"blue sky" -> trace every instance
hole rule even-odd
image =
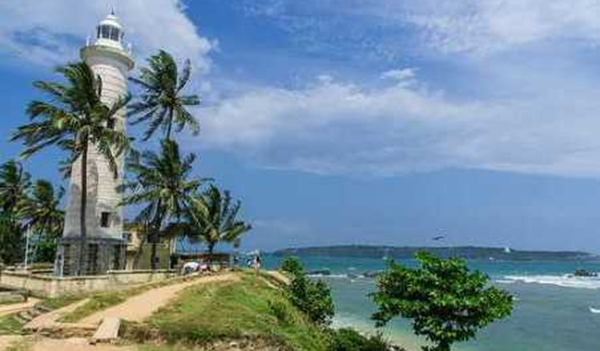
[[[249,247],[274,248],[290,246],[354,243],[406,245],[431,245],[431,237],[445,233],[448,244],[508,246],[531,249],[580,249],[600,253],[600,78],[600,0],[303,0],[95,0],[82,2],[77,0],[8,0],[0,3],[0,83],[2,107],[0,157],[5,160],[18,154],[21,146],[5,142],[13,129],[27,120],[23,110],[29,100],[39,97],[30,84],[37,79],[53,79],[52,66],[77,58],[78,49],[113,4],[125,27],[127,42],[131,40],[139,67],[148,55],[163,47],[181,59],[190,58],[196,68],[192,89],[202,95],[204,105],[195,111],[203,127],[201,136],[179,135],[187,152],[198,152],[197,174],[213,178],[244,201],[244,214],[256,227],[244,242]],[[59,181],[56,164],[61,154],[53,150],[27,163],[33,174]],[[132,127],[132,136],[141,131]]]

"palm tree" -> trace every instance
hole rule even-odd
[[[18,262],[22,256],[24,243],[22,234],[23,229],[19,211],[22,206],[31,185],[31,177],[29,173],[24,170],[21,164],[13,160],[11,160],[0,166],[0,262],[11,264]]]
[[[161,143],[160,155],[148,150],[137,157],[133,157],[128,162],[128,168],[135,177],[124,184],[124,188],[130,192],[123,201],[123,205],[142,204],[146,205],[140,212],[136,219],[137,222],[148,224],[149,241],[152,245],[151,262],[152,269],[156,269],[157,246],[163,224],[170,219],[179,219],[186,211],[194,195],[202,183],[202,179],[189,179],[196,156],[192,154],[185,156],[180,155],[178,144],[174,141],[166,140]]]
[[[185,61],[183,71],[179,72],[176,62],[170,54],[162,50],[148,59],[149,68],[142,68],[140,78],[129,78],[134,83],[140,86],[144,92],[129,108],[130,115],[139,117],[131,122],[135,125],[144,122],[149,122],[149,126],[142,140],[148,140],[160,127],[164,132],[164,140],[171,140],[171,133],[174,123],[177,132],[183,131],[187,124],[195,135],[199,133],[199,125],[193,115],[186,108],[199,105],[200,101],[198,95],[183,95],[183,90],[189,81],[191,74],[191,65],[189,60]]]
[[[49,101],[34,101],[30,103],[27,110],[31,120],[29,124],[21,126],[13,136],[12,140],[22,140],[27,147],[21,156],[27,158],[45,148],[54,145],[69,152],[68,163],[72,165],[76,161],[81,163],[81,189],[80,218],[81,246],[77,274],[85,274],[86,231],[87,179],[88,154],[90,147],[95,147],[99,153],[106,158],[114,176],[118,176],[117,158],[129,145],[129,140],[124,132],[112,128],[117,113],[125,107],[129,101],[129,96],[122,97],[109,107],[101,101],[102,82],[85,62],[78,62],[57,68],[57,72],[64,76],[67,84],[39,81],[35,82],[34,86],[50,97]]]
[[[170,227],[170,230],[182,233],[194,239],[202,241],[207,245],[208,252],[211,257],[217,244],[221,242],[226,242],[239,246],[240,238],[242,234],[252,229],[251,225],[237,219],[238,213],[241,207],[240,201],[233,202],[229,191],[225,191],[221,192],[216,186],[211,185],[208,190],[193,202],[186,213],[186,221],[179,225]]]
[[[56,248],[56,242],[62,233],[64,226],[64,211],[60,209],[60,204],[65,192],[64,188],[60,185],[56,190],[50,181],[44,180],[38,180],[32,189],[31,193],[24,201],[20,214],[21,218],[25,221],[25,226],[30,228],[38,237],[45,246],[45,251],[50,252],[44,256],[47,258],[54,257],[53,253]]]
[[[0,167],[0,207],[4,213],[17,213],[19,208],[27,194],[28,191],[31,186],[31,177],[29,173],[24,170],[21,164],[11,159]]]

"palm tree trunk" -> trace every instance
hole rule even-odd
[[[165,138],[165,140],[170,141],[172,127],[173,121],[173,110],[171,107],[169,110],[169,118],[167,128],[167,132]]]
[[[161,213],[162,201],[159,199],[157,203],[155,217],[153,221],[153,225],[151,226],[152,234],[151,232],[152,237],[151,256],[151,269],[154,270],[158,269],[157,262],[156,263],[157,257],[157,247],[159,239],[159,233],[162,222],[162,215]]]
[[[87,138],[84,142],[84,147],[82,152],[81,165],[81,180],[80,213],[80,230],[81,234],[79,258],[79,262],[77,271],[77,275],[85,275],[87,270],[85,266],[86,262],[87,237],[86,228],[87,187],[87,170],[88,148],[88,141]]]

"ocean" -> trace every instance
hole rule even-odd
[[[600,351],[600,278],[579,278],[567,276],[578,269],[600,272],[600,262],[527,262],[473,261],[469,263],[470,268],[480,270],[489,275],[493,284],[509,291],[516,297],[512,315],[507,319],[494,323],[482,331],[475,340],[455,345],[454,350],[461,351]],[[385,261],[377,259],[334,258],[301,258],[308,271],[328,269],[332,274],[313,278],[325,280],[331,287],[336,307],[335,327],[351,326],[365,332],[374,332],[374,324],[369,318],[376,308],[367,295],[375,289],[375,280],[362,276],[364,272],[385,269]],[[411,331],[409,321],[397,319],[381,330],[392,341],[416,351],[425,343],[424,339],[415,336]],[[266,256],[265,263],[268,268],[276,268],[280,258]],[[414,261],[399,261],[405,264],[414,265]]]

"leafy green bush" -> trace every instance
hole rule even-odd
[[[389,344],[380,333],[367,337],[350,328],[344,328],[332,331],[328,351],[386,351],[399,350],[399,349]]]
[[[470,272],[465,261],[460,259],[440,259],[425,253],[418,253],[417,258],[421,268],[411,269],[392,262],[388,270],[378,278],[378,291],[371,295],[379,309],[373,316],[378,326],[382,326],[396,316],[412,319],[412,325],[416,335],[425,335],[435,346],[422,348],[426,351],[450,351],[452,343],[470,340],[475,337],[477,331],[492,322],[511,315],[513,297],[507,292],[489,285],[489,277],[478,271]]]
[[[280,270],[291,274],[294,276],[299,276],[304,274],[304,269],[300,261],[297,257],[290,256],[285,258],[281,265]]]
[[[288,293],[290,301],[311,320],[316,324],[322,326],[328,326],[334,314],[334,306],[330,288],[322,280],[312,281],[304,275],[300,275],[295,277],[291,282],[288,288]]]
[[[298,258],[289,256],[285,259],[280,267],[282,271],[290,273],[293,277],[290,283],[287,287],[287,293],[289,301],[308,317],[312,321],[323,328],[329,325],[334,314],[334,306],[330,288],[322,281],[313,281],[307,278],[303,267]]]

